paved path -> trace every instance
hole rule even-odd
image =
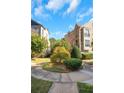
[[[53,83],[52,87],[51,88],[48,93],[78,93],[78,89],[76,83]]]
[[[87,83],[92,84],[93,80],[92,79],[92,72],[87,71],[83,70],[73,72],[67,73],[57,73],[44,70],[41,68],[41,65],[37,66],[39,65],[34,65],[33,64],[32,69],[31,73],[32,71],[32,76],[39,79],[48,80],[53,82],[53,84],[48,93],[78,93],[78,89],[76,83],[77,82],[83,82]]]

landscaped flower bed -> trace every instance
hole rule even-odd
[[[62,73],[66,73],[72,71],[74,71],[80,69],[82,65],[82,61],[79,59],[73,58],[71,59],[66,60],[62,63],[55,63],[51,62],[43,64],[42,67],[43,69],[49,71]]]
[[[55,63],[49,62],[51,63],[46,63],[41,67],[45,70],[54,72],[65,73],[70,72],[70,70],[66,68],[67,67],[63,64],[59,63]]]

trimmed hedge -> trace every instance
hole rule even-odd
[[[93,59],[93,53],[82,53],[82,58],[83,60],[88,59]]]
[[[75,58],[70,58],[72,59],[65,60],[64,63],[67,68],[72,70],[76,70],[80,68],[82,64],[82,60]]]

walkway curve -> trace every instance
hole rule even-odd
[[[47,80],[55,82],[68,83],[81,82],[90,81],[91,85],[92,84],[92,80],[93,76],[92,78],[92,72],[87,71],[83,70],[75,71],[76,72],[63,73],[59,73],[47,71],[42,69],[41,65],[35,65],[37,66],[32,66],[31,73],[32,76],[39,79]]]
[[[32,68],[31,75],[36,78],[40,79],[45,80],[53,81],[53,83],[48,93],[79,93],[77,86],[77,83],[75,82],[83,82],[91,84],[93,84],[92,76],[92,72],[87,71],[83,70],[73,72],[65,73],[57,73],[44,70],[43,70],[41,65],[36,65],[32,66]]]

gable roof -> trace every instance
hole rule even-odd
[[[31,25],[39,25],[43,27],[45,30],[45,27],[39,23],[31,19]]]
[[[42,25],[40,24],[35,21],[31,19],[31,25]]]

